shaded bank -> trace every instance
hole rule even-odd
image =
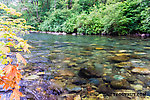
[[[44,31],[46,32],[42,31],[28,31],[31,33],[40,33],[47,34],[60,35],[86,35],[86,34],[72,33],[69,34],[64,32],[48,32]],[[145,33],[142,34],[137,33],[133,34],[129,34],[125,36],[133,37],[137,37],[146,38],[150,37],[150,34],[146,33],[148,34],[143,34]],[[113,35],[102,34],[100,35],[99,36],[119,36],[117,35]],[[98,36],[98,34],[96,35]],[[123,36],[124,36],[124,35],[123,34]]]

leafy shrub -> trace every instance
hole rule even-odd
[[[28,43],[27,45],[27,40],[25,40],[19,37],[21,34],[22,33],[27,33],[27,29],[33,27],[24,25],[26,22],[26,20],[22,18],[16,18],[21,16],[21,13],[17,12],[15,9],[9,8],[5,5],[1,3],[0,4],[0,40],[0,63],[4,65],[2,66],[1,64],[0,73],[0,85],[3,85],[3,89],[10,90],[14,91],[13,92],[10,97],[10,100],[16,99],[14,100],[20,100],[20,96],[24,96],[23,95],[20,91],[19,93],[20,86],[18,85],[20,80],[21,80],[22,76],[20,72],[20,70],[18,70],[18,68],[22,62],[25,66],[26,65],[26,61],[23,57],[19,52],[13,52],[12,54],[11,50],[12,48],[17,51],[19,51],[30,52],[28,48],[31,47]],[[10,57],[15,56],[18,62],[14,63],[14,60]]]
[[[46,17],[46,19],[43,23],[39,25],[39,29],[45,31],[56,31],[54,32],[62,31],[62,25],[67,19],[71,17],[71,10],[65,9],[62,10],[58,9],[56,10],[49,15],[47,19]]]

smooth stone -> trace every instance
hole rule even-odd
[[[71,71],[66,69],[62,70],[59,70],[59,75],[62,76],[72,76],[72,77],[76,75]]]
[[[98,48],[94,48],[97,50],[103,50],[105,48],[96,47]]]
[[[105,84],[106,83],[102,83],[98,86],[97,90],[99,93],[103,93],[108,95],[112,95],[110,94],[113,93],[113,91],[110,86]]]
[[[131,62],[121,62],[113,65],[119,68],[129,68],[133,65],[132,64]]]
[[[59,53],[63,51],[60,50],[53,50],[52,53]]]
[[[32,76],[28,76],[22,79],[28,80],[32,80],[37,79],[40,77],[36,75],[30,75]]]
[[[65,60],[62,62],[66,63],[70,63],[70,60]]]
[[[150,81],[149,81],[145,83],[147,84],[146,85],[150,87]]]
[[[81,100],[81,99],[80,95],[76,95],[78,96],[75,96],[73,100]]]
[[[144,89],[143,88],[143,86],[139,84],[134,85],[132,84],[131,83],[131,87],[137,91],[140,90]]]
[[[89,68],[81,68],[79,71],[78,75],[83,78],[92,78],[101,77],[101,74],[103,73],[100,73],[96,70],[93,68],[87,67]]]
[[[125,52],[129,52],[126,50],[121,50],[117,51],[122,53]]]
[[[150,70],[146,68],[136,67],[132,69],[131,72],[139,74],[150,74]]]
[[[128,82],[130,83],[134,83],[137,79],[135,76],[131,75],[132,76],[128,76],[126,77]]]
[[[100,81],[98,79],[94,78],[90,78],[89,81],[89,83],[91,83],[95,85],[99,85]]]
[[[37,75],[44,75],[46,73],[44,72],[38,72]]]
[[[55,80],[54,82],[54,86],[55,86],[62,89],[65,88],[66,83],[61,81],[62,80]]]
[[[150,47],[144,47],[145,50],[150,50]]]
[[[103,80],[108,83],[109,83],[114,80],[113,76],[107,75],[105,76],[103,76]]]
[[[103,64],[94,63],[95,68],[101,70],[103,69]]]
[[[81,64],[87,62],[89,60],[85,59],[80,59],[76,61],[77,64]]]
[[[134,54],[140,55],[144,55],[148,53],[142,52],[134,52]]]
[[[111,74],[112,73],[112,69],[108,68],[104,68],[103,71],[103,73],[107,74]],[[101,70],[100,69],[100,71],[101,71]]]
[[[118,56],[129,56],[131,54],[125,53],[119,53],[114,55]]]
[[[150,96],[150,90],[148,91],[146,91],[146,95],[148,96]],[[150,98],[150,97],[149,97],[149,98]]]
[[[75,91],[73,92],[78,92],[82,90],[83,89],[79,86],[71,84],[72,85],[67,85],[66,88],[68,91],[72,92]]]
[[[115,56],[107,58],[111,60],[111,61],[118,62],[124,62],[129,60],[130,58],[126,56]]]
[[[86,84],[88,82],[84,79],[76,79],[74,80],[73,80],[72,84],[81,85]]]
[[[85,48],[84,49],[84,50],[89,51],[91,51],[95,49],[94,47],[87,47]]]
[[[120,75],[115,75],[112,77],[116,80],[121,80],[126,78]]]
[[[76,67],[78,65],[75,63],[69,63],[68,66],[71,67]]]
[[[114,80],[110,82],[112,83],[110,83],[112,88],[119,89],[129,89],[130,88],[130,84],[124,79],[122,80]]]

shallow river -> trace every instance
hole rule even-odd
[[[66,35],[64,36],[60,35],[38,34],[33,33],[28,35],[24,36],[24,39],[28,39],[28,43],[34,47],[30,49],[32,54],[24,54],[24,56],[27,60],[28,64],[26,67],[23,67],[24,71],[22,73],[24,77],[20,84],[22,86],[21,90],[26,96],[21,99],[23,100],[78,100],[118,100],[123,99],[127,100],[130,99],[137,100],[138,98],[142,98],[149,99],[150,93],[150,38],[144,39],[139,38],[123,37],[118,37],[84,36],[76,36]]]

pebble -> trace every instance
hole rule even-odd
[[[72,77],[76,75],[71,71],[66,69],[62,70],[60,70],[58,71],[60,76],[72,76]]]
[[[131,87],[137,91],[140,90],[144,89],[143,88],[143,86],[139,84],[135,85],[131,84]]]

